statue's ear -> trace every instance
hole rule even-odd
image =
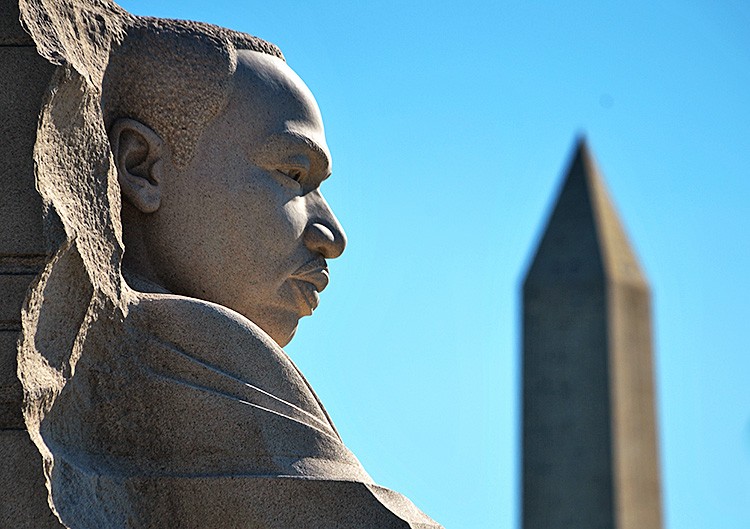
[[[109,137],[118,175],[118,179],[123,196],[135,207],[143,213],[153,213],[159,208],[161,200],[161,185],[163,173],[165,145],[162,139],[150,128],[136,120],[127,118],[116,120],[110,130]]]

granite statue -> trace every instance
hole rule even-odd
[[[255,37],[205,24],[133,16],[107,0],[56,2],[21,0],[20,14],[41,55],[58,66],[40,116],[34,155],[38,189],[44,201],[48,236],[56,250],[33,286],[23,311],[18,373],[24,389],[24,418],[32,439],[42,455],[50,505],[62,523],[70,529],[145,528],[440,528],[402,495],[376,485],[342,441],[322,403],[282,347],[293,338],[299,319],[313,313],[329,280],[327,260],[340,256],[346,245],[345,233],[319,189],[331,172],[331,160],[316,100],[275,46]]]

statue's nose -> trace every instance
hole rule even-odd
[[[325,258],[330,259],[340,256],[343,252],[346,246],[347,240],[343,228],[322,196],[318,194],[315,206],[313,209],[310,221],[307,226],[303,235],[304,244],[309,249],[320,254]]]

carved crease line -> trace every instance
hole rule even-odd
[[[224,399],[243,403],[261,411],[281,417],[317,431],[322,434],[339,442],[339,439],[323,428],[324,424],[313,416],[307,418],[310,414],[288,402],[273,396],[271,400],[275,404],[284,403],[287,409],[283,411],[284,405],[278,411],[257,403],[251,402],[245,397],[206,386],[197,381],[193,382],[185,379],[181,379],[174,375],[163,372],[150,365],[145,365],[144,369],[152,373],[155,377],[175,383],[179,385],[218,396]],[[252,393],[257,392],[261,394],[266,394],[263,390],[220,371],[215,371],[220,374],[243,384]],[[214,370],[201,362],[191,359],[195,362],[210,370]],[[292,415],[295,411],[303,413],[296,417]],[[309,418],[315,419],[315,423],[308,422]],[[181,353],[184,357],[191,358],[188,354]]]
[[[198,384],[187,381],[181,380],[172,376],[160,373],[150,368],[148,368],[153,374],[156,377],[176,383],[183,386],[191,388],[197,391],[205,392],[232,401],[240,402],[251,407],[263,412],[289,420],[316,431],[334,440],[339,440],[327,432],[312,424],[305,422],[300,419],[276,410],[268,408],[256,403],[251,402],[244,398]],[[301,454],[280,454],[275,454],[275,455],[287,457],[299,457]]]
[[[201,479],[212,480],[235,479],[292,480],[322,482],[332,482],[379,487],[376,483],[361,481],[353,481],[347,479],[323,477],[308,475],[271,473],[259,473],[243,471],[239,472],[196,472],[153,470],[149,472],[142,471],[138,473],[125,476],[111,469],[105,468],[100,471],[92,471],[92,467],[89,461],[81,462],[81,451],[71,450],[64,446],[56,443],[51,443],[60,460],[76,472],[98,478],[104,477],[109,478],[124,479],[124,482],[143,480],[164,480]],[[296,461],[303,460],[314,460],[322,462],[329,462],[334,461],[326,458],[310,457],[296,453],[280,453],[267,458],[271,463],[280,458]],[[336,461],[342,468],[361,469],[358,465]],[[253,453],[249,455],[258,455]]]
[[[227,378],[252,393],[268,399],[274,405],[279,406],[286,411],[279,410],[275,410],[275,412],[293,419],[292,415],[287,415],[288,412],[299,414],[307,421],[312,420],[314,424],[310,424],[309,426],[325,433],[329,436],[334,438],[338,435],[334,429],[335,437],[329,432],[322,431],[322,427],[326,429],[330,426],[320,419],[308,411],[271,393],[266,391],[255,385],[243,380],[232,374],[224,371],[206,361],[192,356],[187,353],[169,341],[153,336],[148,339],[165,347],[189,362],[194,364],[207,371],[221,380],[221,378]],[[233,398],[244,401],[245,399],[239,395],[231,395]],[[175,375],[162,374],[168,377]]]
[[[327,420],[329,425],[332,429],[336,437],[343,443],[343,439],[342,439],[329,414],[317,394],[313,389],[311,385],[301,371],[284,350],[282,348],[282,352],[292,366],[305,384],[313,396],[323,414]]]

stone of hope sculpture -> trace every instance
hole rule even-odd
[[[35,154],[37,185],[45,203],[48,232],[57,249],[33,287],[22,314],[23,336],[19,346],[19,376],[24,388],[24,417],[31,436],[42,455],[51,508],[68,528],[440,528],[403,496],[374,484],[353,454],[344,445],[320,401],[282,348],[292,337],[300,318],[313,312],[328,281],[326,259],[338,257],[345,247],[345,234],[318,188],[332,168],[320,114],[312,95],[275,46],[251,36],[205,24],[133,16],[107,0],[67,1],[21,0],[21,17],[42,56],[59,65],[40,116]]]

